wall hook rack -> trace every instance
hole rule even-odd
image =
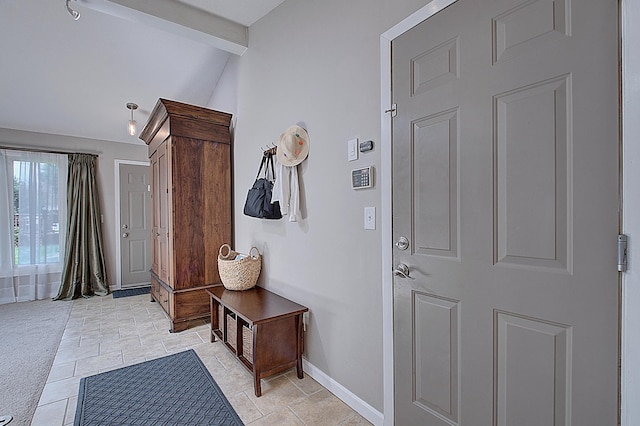
[[[270,147],[268,144],[266,148],[262,148],[264,157],[265,156],[272,156],[276,154],[277,148],[276,144],[272,142]]]

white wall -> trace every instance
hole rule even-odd
[[[21,131],[9,129],[0,128],[0,145],[7,146],[36,148],[72,152],[90,153],[98,155],[97,174],[101,203],[101,212],[104,218],[103,227],[103,239],[108,282],[112,287],[116,282],[116,268],[117,264],[116,251],[117,237],[115,204],[116,190],[115,186],[114,165],[116,159],[123,160],[148,161],[147,148],[141,141],[138,145],[119,143],[99,140]]]
[[[354,191],[350,187],[351,169],[372,165],[380,171],[380,35],[407,16],[426,4],[426,0],[408,0],[389,2],[381,0],[353,1],[329,0],[321,2],[307,1],[285,1],[271,13],[250,27],[249,50],[234,63],[229,63],[223,79],[234,80],[228,74],[237,73],[237,104],[227,95],[215,95],[208,106],[233,113],[235,117],[235,232],[237,249],[245,252],[255,245],[265,255],[261,285],[311,308],[310,322],[305,337],[305,358],[316,368],[379,412],[383,412],[381,252],[380,209],[382,202],[378,175],[375,189]],[[308,158],[300,167],[303,218],[297,222],[260,220],[243,216],[242,211],[246,193],[254,180],[262,153],[260,147],[276,141],[282,131],[295,122],[308,129],[311,148]],[[373,140],[375,148],[354,162],[347,162],[347,140],[358,137],[360,141]],[[364,209],[367,205],[377,207],[377,230],[363,230]]]
[[[232,55],[228,60],[223,71],[218,81],[214,92],[206,107],[216,110],[233,114],[232,121],[235,121],[235,115],[237,111],[238,81],[238,68],[240,60],[240,56]]]

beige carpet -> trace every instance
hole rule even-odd
[[[60,343],[73,303],[69,301],[40,300],[42,301],[24,302],[0,305],[0,379],[0,415],[12,415],[13,419],[9,426],[30,425],[34,413]]]

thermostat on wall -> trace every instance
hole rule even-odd
[[[373,166],[368,166],[363,168],[352,170],[352,189],[356,189],[373,188]]]

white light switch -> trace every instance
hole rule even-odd
[[[305,312],[303,312],[303,331],[307,331],[308,326],[310,318],[309,313],[309,311]]]
[[[358,159],[358,140],[357,138],[348,141],[348,161],[354,161]]]
[[[364,229],[371,230],[375,230],[375,207],[365,207],[364,210]]]

